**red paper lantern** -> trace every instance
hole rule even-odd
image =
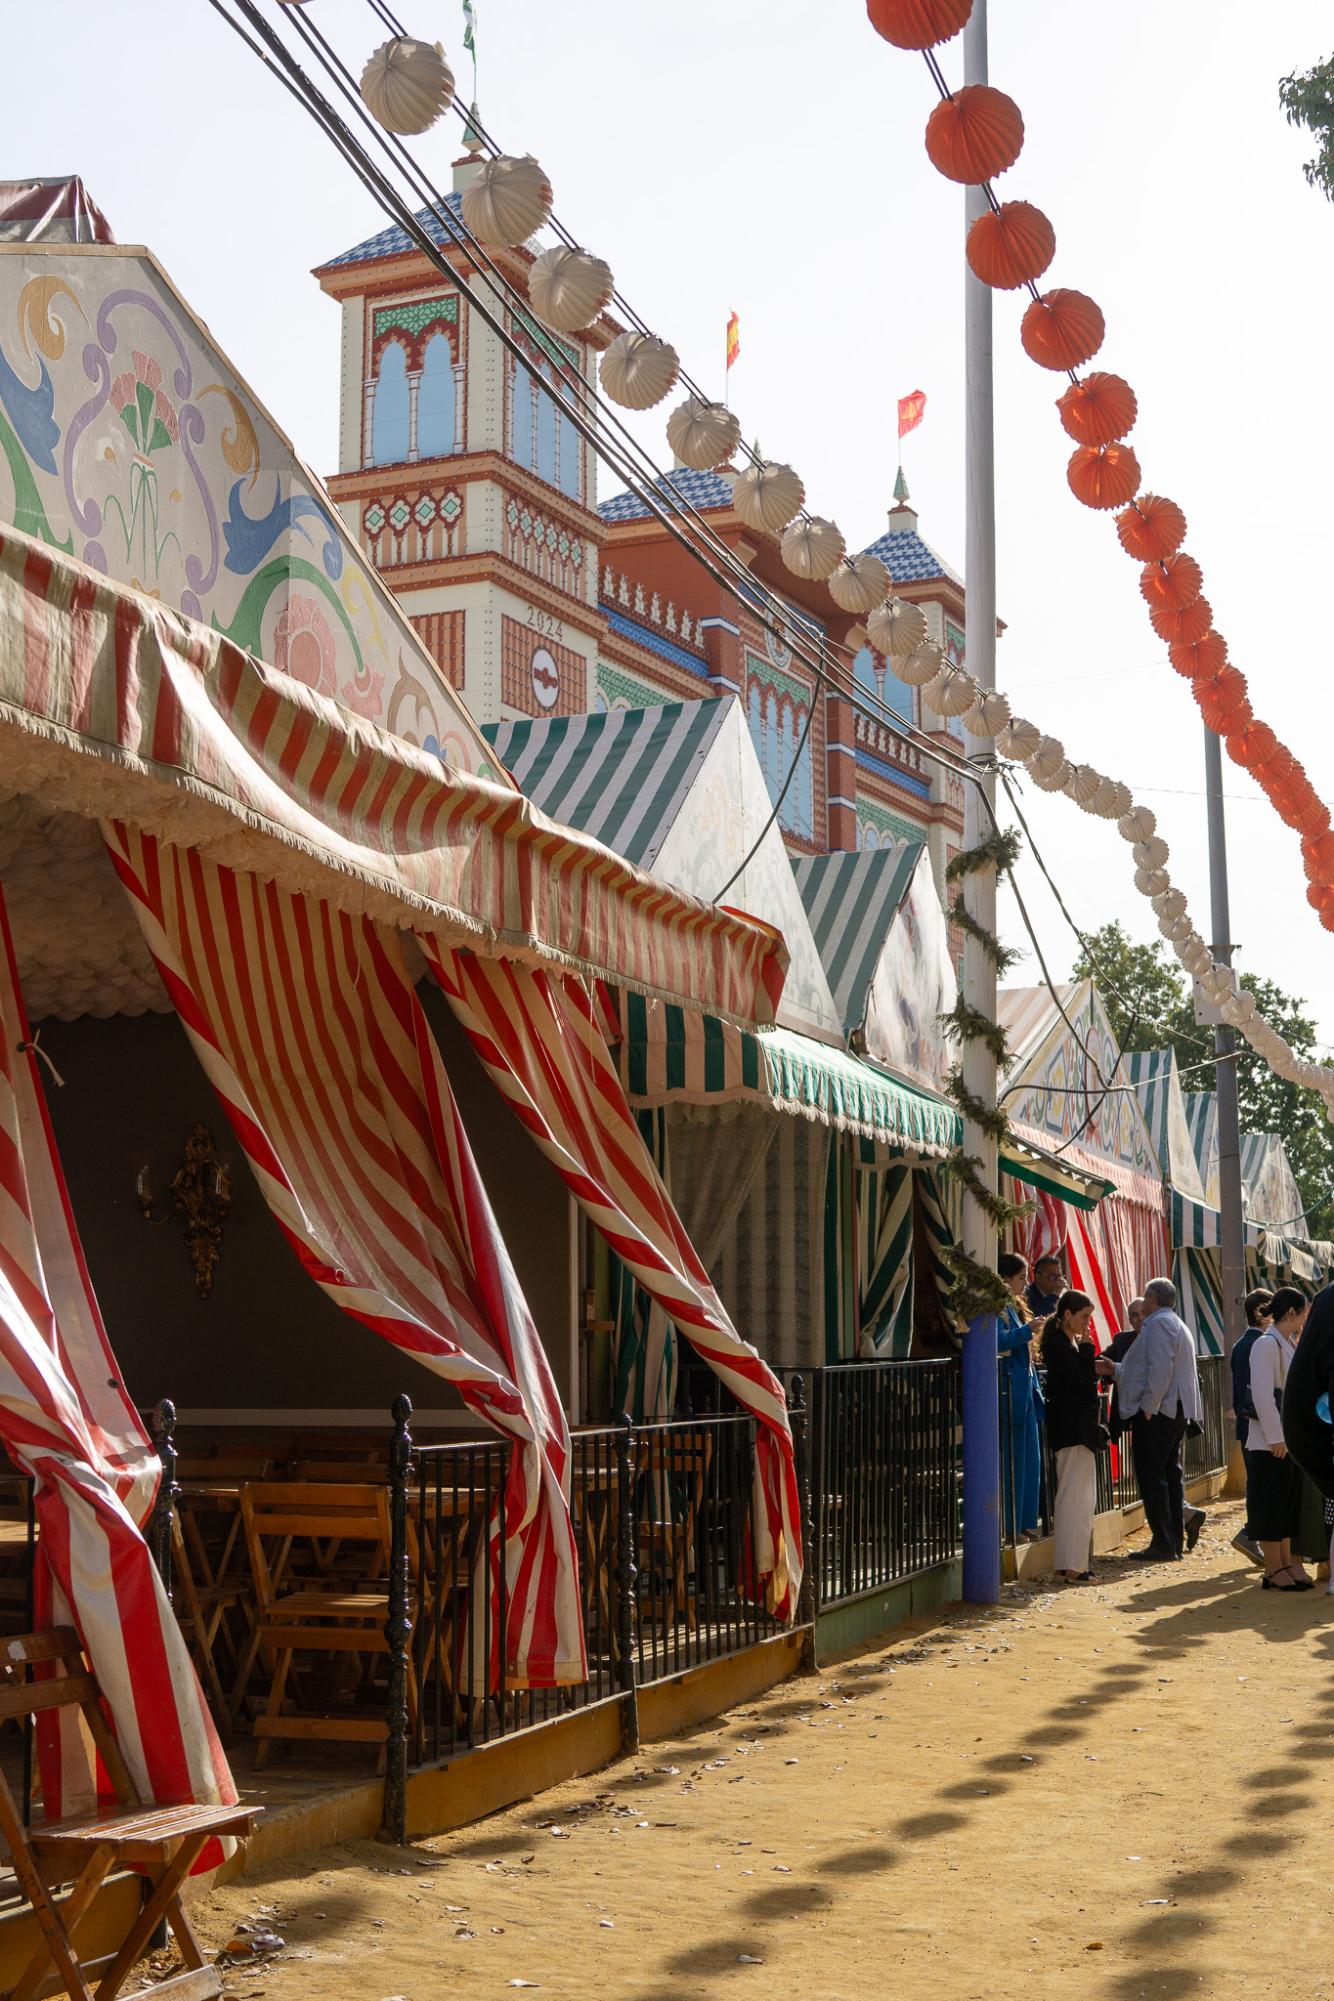
[[[1135,560],[1145,563],[1165,560],[1179,549],[1186,532],[1186,518],[1176,503],[1152,494],[1144,494],[1117,519],[1117,533],[1123,549]]]
[[[1232,761],[1248,771],[1253,771],[1273,755],[1278,746],[1273,730],[1262,722],[1251,721],[1238,732],[1227,736],[1225,748]]]
[[[997,212],[988,208],[971,224],[966,243],[966,254],[972,270],[981,281],[996,289],[1014,289],[1036,280],[1048,269],[1055,253],[1055,234],[1050,220],[1032,204],[1017,200],[1002,204]]]
[[[898,48],[909,50],[924,50],[954,38],[971,16],[973,0],[868,0],[867,9],[871,24],[881,36]]]
[[[1334,903],[1327,908],[1321,911],[1320,918],[1321,925],[1327,930],[1334,931]]]
[[[1329,829],[1331,822],[1330,807],[1312,791],[1310,800],[1304,802],[1302,811],[1293,823],[1297,831],[1305,837],[1324,833]]]
[[[1071,289],[1055,288],[1028,305],[1021,323],[1021,340],[1027,354],[1042,367],[1064,372],[1081,367],[1100,349],[1105,335],[1105,320],[1100,308],[1085,295]]]
[[[988,182],[1011,166],[1022,151],[1024,132],[1023,118],[1015,101],[1004,93],[987,85],[965,85],[935,107],[928,120],[925,137],[926,149],[933,164],[947,178],[970,186]]]
[[[1056,403],[1062,424],[1068,435],[1082,445],[1095,446],[1116,442],[1133,427],[1137,413],[1137,398],[1129,385],[1120,376],[1096,370],[1065,391]]]
[[[1311,884],[1306,893],[1308,904],[1318,912],[1322,910],[1329,893],[1323,884]]]
[[[1304,837],[1301,844],[1303,862],[1308,872],[1314,876],[1317,872],[1326,875],[1334,882],[1334,833],[1322,832],[1316,835]]]
[[[1183,610],[1199,598],[1203,583],[1201,567],[1190,555],[1178,552],[1159,563],[1145,565],[1141,577],[1141,590],[1151,609],[1166,608]]]
[[[1157,636],[1168,644],[1190,644],[1203,637],[1212,627],[1212,611],[1207,599],[1200,597],[1183,609],[1165,606],[1151,608],[1150,621]]]
[[[1309,831],[1316,834],[1325,830],[1320,823],[1322,811],[1326,813],[1325,826],[1329,825],[1327,811],[1317,796],[1303,767],[1299,764],[1295,764],[1293,773],[1285,786],[1278,788],[1272,799],[1276,812],[1286,825],[1301,833],[1307,832],[1302,822],[1309,822]]]
[[[1067,478],[1072,491],[1081,504],[1097,511],[1119,507],[1137,490],[1140,479],[1139,463],[1133,449],[1125,443],[1112,443],[1101,447],[1085,446],[1076,449],[1068,463]]]
[[[1192,686],[1205,725],[1217,734],[1228,735],[1238,732],[1251,721],[1251,709],[1246,697],[1247,686],[1245,676],[1235,667],[1228,664],[1212,675],[1195,681]]]
[[[1274,753],[1254,774],[1264,790],[1269,791],[1290,782],[1296,763],[1291,752],[1280,743]]]
[[[1174,644],[1169,647],[1169,662],[1177,673],[1191,680],[1212,675],[1227,663],[1227,646],[1222,636],[1210,629],[1198,640],[1188,643]]]

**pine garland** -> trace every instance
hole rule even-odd
[[[975,1260],[959,1245],[950,1245],[940,1255],[953,1280],[948,1297],[948,1308],[964,1326],[980,1315],[1000,1314],[1011,1304],[1011,1293],[999,1274]],[[982,1161],[959,1146],[944,1162],[941,1171],[952,1176],[1000,1231],[1023,1214],[1030,1205],[1013,1203],[987,1186],[981,1177]],[[997,830],[982,842],[955,855],[947,866],[946,881],[953,885],[986,868],[1002,874],[1012,870],[1020,852],[1020,838],[1015,830]],[[1002,1067],[1009,1054],[1005,1030],[959,994],[953,1008],[937,1017],[941,1026],[962,1047],[981,1041]],[[1000,1147],[1012,1134],[1003,1108],[987,1106],[965,1083],[961,1064],[954,1065],[947,1080],[947,1093],[965,1117]],[[961,890],[950,900],[949,918],[980,945],[1000,976],[1013,964],[1016,956],[966,908]]]

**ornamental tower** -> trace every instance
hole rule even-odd
[[[598,611],[600,524],[595,509],[595,459],[572,422],[536,385],[539,375],[560,384],[567,364],[592,381],[599,352],[618,330],[608,319],[578,337],[558,337],[509,303],[456,247],[437,215],[426,209],[418,219],[515,339],[523,355],[517,361],[483,315],[395,225],[320,266],[314,275],[342,309],[339,471],[328,483],[346,519],[453,686],[480,723],[517,714],[572,713],[594,706],[598,644],[606,623]],[[458,216],[462,191],[481,166],[475,149],[455,164],[450,209]],[[529,250],[496,251],[495,260],[526,295]]]

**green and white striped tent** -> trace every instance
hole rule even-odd
[[[1182,1297],[1182,1308],[1204,1352],[1221,1353],[1225,1344],[1221,1278],[1221,1219],[1218,1203],[1217,1101],[1213,1093],[1183,1092],[1173,1049],[1134,1053],[1125,1059],[1160,1156],[1167,1188],[1167,1216],[1174,1277]],[[1300,1229],[1302,1205],[1285,1147],[1278,1134],[1241,1135],[1241,1172],[1246,1213],[1245,1246],[1248,1285],[1294,1282],[1308,1288],[1320,1284],[1333,1261],[1328,1243],[1308,1241]]]
[[[780,930],[789,951],[789,967],[778,1015],[782,1025],[828,1042],[842,1042],[842,1026],[741,706],[729,697],[568,716],[516,719],[485,726],[484,733],[525,794],[544,811],[590,835],[660,879],[710,902],[721,900]]]
[[[956,985],[945,918],[925,842],[909,841],[884,849],[795,858],[793,868],[849,1045],[928,1089],[941,1090],[955,1053],[938,1029],[939,1016],[955,1003]]]

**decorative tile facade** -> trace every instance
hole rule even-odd
[[[589,549],[581,536],[574,534],[558,519],[546,514],[526,500],[510,493],[505,505],[505,552],[511,561],[542,581],[573,596],[582,597],[584,566]]]
[[[465,612],[462,608],[413,616],[410,621],[449,683],[455,688],[462,689],[464,685]]]
[[[501,701],[505,706],[531,715],[568,714],[583,710],[587,701],[587,669],[583,656],[512,617],[501,616]]]
[[[367,502],[362,511],[362,541],[368,555],[379,571],[459,555],[465,512],[464,494],[453,487],[433,484],[422,489],[385,493]]]

